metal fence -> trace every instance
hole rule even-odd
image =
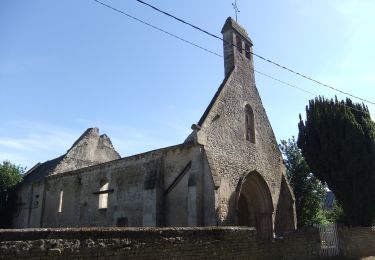
[[[323,257],[327,258],[331,257],[335,257],[339,255],[339,245],[337,231],[337,225],[335,224],[327,224],[323,225],[319,224],[316,224],[315,227],[318,228],[320,237],[321,245],[320,256]]]

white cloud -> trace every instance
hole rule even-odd
[[[4,128],[9,130],[1,135],[0,142],[0,161],[5,160],[9,160],[17,164],[21,164],[31,168],[36,163],[52,159],[66,152],[79,136],[73,129],[62,128],[54,125],[50,125],[43,123],[24,120],[20,121],[3,122]]]
[[[22,150],[26,150],[30,151],[30,149],[24,144],[29,141],[25,139],[7,138],[0,138],[0,147],[4,147],[14,149]]]

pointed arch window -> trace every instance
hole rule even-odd
[[[108,206],[108,191],[109,183],[107,179],[108,178],[102,178],[100,182],[99,199],[99,203],[98,208],[101,209],[106,209]]]
[[[245,132],[246,140],[252,142],[250,143],[255,143],[255,123],[253,110],[249,104],[248,103],[245,107]]]

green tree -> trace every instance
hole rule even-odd
[[[324,185],[312,175],[309,167],[302,155],[299,148],[298,148],[294,137],[288,140],[281,140],[280,148],[283,154],[286,167],[288,180],[293,190],[295,197],[296,210],[298,227],[310,226],[317,223],[325,223],[325,216],[322,205],[322,202],[326,194]]]
[[[329,210],[327,210],[325,215],[328,223],[343,223],[348,222],[345,220],[345,216],[342,208],[336,200],[333,204],[332,208]]]
[[[11,188],[22,180],[22,175],[24,172],[25,168],[15,165],[8,161],[3,161],[0,165],[0,228],[10,228],[12,221],[12,216],[15,205],[15,189]]]
[[[15,165],[8,161],[3,161],[0,165],[0,191],[3,191],[15,185],[22,180],[22,175],[26,169],[22,167]]]
[[[342,207],[348,224],[356,226],[372,226],[375,216],[375,123],[371,120],[368,109],[364,104],[354,104],[350,99],[346,99],[346,101],[330,100],[319,97],[314,100],[310,100],[309,104],[306,108],[306,118],[305,123],[302,119],[300,114],[298,145],[301,149],[302,153],[315,176],[322,181],[326,183]]]

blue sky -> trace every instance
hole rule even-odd
[[[114,146],[122,156],[126,156],[182,142],[189,133],[191,124],[197,122],[223,79],[224,71],[222,59],[152,29],[106,8],[91,0],[72,1],[26,0],[1,0],[0,8],[0,161],[7,159],[30,168],[36,163],[45,161],[63,154],[87,127],[99,127],[101,132],[109,135]],[[375,100],[375,15],[375,2],[371,0],[345,0],[315,1],[281,0],[247,1],[239,0],[239,23],[246,28],[254,44],[254,52],[341,89],[370,100]],[[257,86],[278,141],[297,134],[298,113],[304,114],[305,106],[313,96],[256,74]],[[230,1],[167,0],[163,1],[148,0],[148,2],[219,35],[226,18],[234,14]],[[103,0],[108,4],[218,53],[222,53],[222,43],[156,12],[132,0]],[[345,96],[307,81],[255,58],[256,69],[314,93],[328,97]],[[375,115],[375,106],[369,105],[371,113]]]

